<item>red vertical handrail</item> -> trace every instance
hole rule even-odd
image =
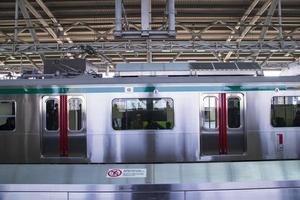
[[[222,138],[223,134],[223,130],[222,115],[222,95],[220,92],[218,100],[218,114],[219,124],[218,122],[219,126],[218,144],[219,150],[219,154],[222,154],[223,152],[223,140]]]
[[[218,138],[219,144],[219,154],[227,154],[228,150],[227,137],[227,111],[226,93],[219,93],[218,109],[219,129],[219,140]]]
[[[226,106],[227,108],[226,102],[227,104],[226,99],[226,93],[224,93],[223,96],[223,113],[224,117],[223,122],[223,153],[226,154],[227,154],[228,149],[227,142],[227,110]]]
[[[63,124],[63,95],[60,95],[59,100],[59,150],[60,156],[63,156],[64,154],[64,148],[63,133],[64,135],[63,129],[64,131]]]
[[[67,95],[64,95],[64,156],[68,156],[68,108]]]
[[[59,148],[60,156],[68,156],[68,116],[67,107],[68,109],[67,102],[67,96],[65,95],[60,95],[60,99],[59,118]]]

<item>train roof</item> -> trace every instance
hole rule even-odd
[[[101,84],[109,85],[111,84],[115,85],[120,84],[146,84],[169,83],[203,83],[212,84],[210,83],[231,84],[238,85],[256,83],[300,83],[300,77],[298,76],[275,77],[253,76],[197,76],[175,77],[162,76],[158,77],[125,77],[103,78],[96,78],[89,76],[80,76],[82,77],[66,78],[38,79],[27,79],[5,80],[0,80],[0,87],[7,86],[31,86],[35,87],[38,86],[57,85],[55,86],[64,85],[70,85]]]

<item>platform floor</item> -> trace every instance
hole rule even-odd
[[[87,200],[94,199],[117,200],[121,199],[148,200],[166,200],[173,199],[177,200],[214,199],[222,200],[237,199],[256,200],[269,198],[273,200],[300,199],[300,161],[296,160],[288,161],[271,161],[249,162],[202,163],[185,163],[163,164],[74,164],[51,164],[47,165],[43,164],[31,165],[0,165],[0,200],[15,200],[22,199],[29,200],[41,199],[45,200],[49,199],[74,200],[80,199]],[[145,177],[126,177],[112,178],[106,175],[110,169],[146,169],[146,173]]]

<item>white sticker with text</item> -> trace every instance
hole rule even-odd
[[[106,174],[106,177],[111,178],[146,178],[147,174],[147,170],[144,168],[128,169],[124,169],[116,168],[114,169],[109,169]]]

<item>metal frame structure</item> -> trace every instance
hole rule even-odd
[[[182,62],[193,61],[202,62],[215,61],[224,62],[249,60],[259,62],[266,68],[274,68],[274,66],[286,67],[291,62],[299,61],[300,53],[300,18],[297,1],[279,0],[265,0],[245,1],[238,4],[232,1],[221,0],[215,3],[187,1],[172,0],[164,1],[139,0],[131,1],[125,0],[105,1],[92,0],[88,2],[92,6],[86,6],[81,2],[76,3],[48,2],[41,0],[15,0],[15,3],[4,1],[0,4],[12,18],[0,14],[0,64],[5,70],[9,69],[20,70],[20,65],[40,69],[45,58],[75,57],[86,58],[101,68],[100,70],[106,70],[108,65],[111,70],[116,63],[127,62]],[[240,10],[246,10],[242,13],[235,11],[236,6],[244,6]],[[84,17],[70,18],[78,13]],[[87,12],[100,13],[92,17]],[[97,10],[93,11],[93,6],[98,5]],[[76,11],[72,16],[72,5]],[[60,12],[58,6],[63,6]],[[84,7],[81,10],[78,6]],[[112,14],[107,14],[111,10]]]

